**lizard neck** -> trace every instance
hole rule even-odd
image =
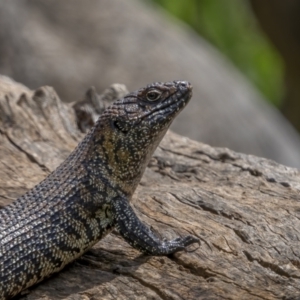
[[[95,181],[100,181],[109,185],[116,191],[130,198],[135,190],[141,178],[154,151],[164,135],[167,128],[161,133],[161,137],[156,136],[154,141],[150,139],[147,143],[143,138],[129,133],[125,137],[122,132],[115,132],[103,131],[103,127],[98,124],[96,125],[82,142],[82,146],[78,146],[78,150],[82,152],[82,159],[81,163],[87,170],[89,176],[93,177]],[[124,144],[124,139],[128,140]]]

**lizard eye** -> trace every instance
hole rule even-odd
[[[146,95],[147,100],[152,102],[154,101],[158,101],[156,100],[160,99],[161,94],[162,93],[156,90],[151,90],[153,91],[149,91]]]

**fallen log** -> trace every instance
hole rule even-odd
[[[25,299],[217,299],[300,299],[300,252],[299,248],[300,208],[299,194],[300,186],[300,175],[297,169],[289,168],[266,159],[234,152],[228,149],[212,147],[169,132],[155,153],[133,198],[132,205],[140,218],[155,231],[160,232],[169,239],[177,235],[195,234],[202,241],[199,247],[192,246],[188,252],[181,252],[169,257],[151,257],[142,255],[131,247],[115,232],[107,236],[81,258],[59,273],[29,290]],[[98,100],[103,104],[106,100],[91,89],[79,106],[62,103],[52,87],[42,87],[33,91],[4,77],[0,77],[0,204],[2,208],[31,188],[62,162],[83,136],[80,125],[91,115],[98,113],[93,106]],[[112,91],[120,90],[114,97],[118,97],[126,90],[112,87]],[[108,92],[108,99],[113,100],[112,94]],[[85,114],[77,114],[84,109]]]

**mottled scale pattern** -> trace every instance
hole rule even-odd
[[[168,241],[158,239],[137,217],[129,203],[134,192],[154,151],[173,120],[189,101],[192,94],[192,86],[186,81],[174,81],[166,83],[154,83],[127,95],[105,110],[95,125],[72,153],[60,166],[39,184],[11,204],[0,211],[0,299],[8,299],[63,268],[67,264],[76,259],[113,229],[116,228],[128,243],[143,252],[152,255],[165,255],[182,250],[187,246],[198,241],[195,237],[189,236]]]

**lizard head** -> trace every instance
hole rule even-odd
[[[102,144],[101,151],[107,152],[103,156],[109,160],[108,165],[113,168],[112,173],[121,181],[126,182],[130,182],[129,186],[135,186],[139,181],[154,151],[174,119],[189,101],[192,95],[192,86],[187,81],[175,81],[164,83],[156,82],[127,95],[123,98],[116,101],[113,105],[106,109],[99,119],[96,126],[98,134]]]
[[[111,124],[115,131],[119,136],[124,138],[124,142],[126,141],[130,143],[129,139],[133,139],[136,144],[141,140],[145,140],[145,144],[151,143],[163,136],[170,125],[176,116],[185,106],[189,101],[192,95],[192,86],[187,81],[172,81],[174,82],[162,83],[154,83],[127,95],[124,98],[117,101],[106,111],[110,114],[111,120]]]

